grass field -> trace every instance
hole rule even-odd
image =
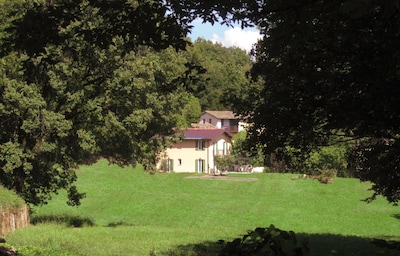
[[[391,251],[372,245],[370,239],[375,238],[400,241],[400,208],[391,205],[381,198],[369,204],[362,201],[372,193],[367,191],[368,185],[357,180],[336,178],[333,184],[323,185],[312,179],[293,179],[296,174],[253,174],[244,176],[259,179],[255,181],[215,180],[188,178],[189,174],[161,174],[151,175],[144,172],[139,168],[120,168],[116,166],[110,166],[103,160],[95,165],[82,167],[78,172],[78,188],[88,194],[79,208],[67,207],[65,195],[57,196],[46,206],[33,208],[32,221],[37,223],[31,227],[13,232],[7,236],[7,241],[29,255],[189,255],[199,248],[209,256],[216,247],[216,241],[220,239],[231,240],[257,227],[267,227],[272,224],[281,229],[294,231],[300,239],[307,239],[311,250],[309,255],[400,255],[400,251]]]

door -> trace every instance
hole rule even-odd
[[[170,172],[174,170],[173,166],[174,168],[174,163],[173,159],[168,159],[167,164],[167,168],[169,173]]]
[[[205,160],[200,159],[196,159],[195,162],[196,172],[199,173],[204,173],[205,169]]]

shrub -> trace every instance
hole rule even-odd
[[[313,150],[309,153],[303,151],[289,146],[285,147],[281,153],[282,159],[273,156],[270,161],[272,166],[278,166],[277,171],[282,172],[292,172],[303,173],[316,176],[319,175],[320,170],[336,170],[336,175],[342,177],[354,177],[353,171],[348,166],[347,158],[350,145],[343,143],[338,143],[333,145],[320,147]]]
[[[316,177],[319,182],[325,184],[331,184],[333,181],[333,177],[334,179],[337,175],[337,171],[334,169],[323,169],[325,170],[320,170],[320,174]]]
[[[231,155],[224,155],[222,156],[215,156],[215,161],[217,168],[221,171],[228,171],[231,166],[233,165],[234,161],[234,157]]]
[[[339,174],[339,176],[344,177],[352,176],[348,170],[347,161],[347,156],[348,146],[343,144],[338,144],[329,146],[320,147],[318,151],[313,151],[310,156],[309,160],[309,164],[313,170],[337,170],[335,175]]]
[[[286,256],[303,256],[308,254],[308,247],[304,241],[299,244],[293,231],[284,231],[277,228],[273,225],[268,228],[257,228],[253,231],[250,231],[241,238],[237,238],[230,242],[221,241],[224,245],[222,250],[219,256],[232,256],[263,255]]]

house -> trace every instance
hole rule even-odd
[[[215,155],[226,155],[230,153],[231,149],[231,141],[232,135],[224,129],[217,128],[210,126],[200,128],[189,128],[183,132],[183,140],[175,144],[170,148],[164,150],[157,165],[157,169],[169,172],[186,173],[207,173],[212,174],[217,171],[214,159]]]
[[[240,132],[243,128],[243,123],[239,122],[239,118],[231,111],[215,111],[207,110],[201,114],[199,123],[206,124],[206,123],[214,125],[215,127],[224,129],[233,134]]]

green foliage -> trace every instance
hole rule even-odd
[[[112,2],[83,0],[79,1],[60,0],[56,1],[2,1],[0,7],[0,75],[0,116],[2,120],[0,127],[0,177],[3,185],[17,192],[28,203],[36,205],[44,203],[51,199],[51,195],[62,189],[68,190],[69,205],[78,205],[85,194],[79,192],[74,184],[76,179],[75,170],[80,164],[91,163],[101,156],[121,165],[135,164],[140,162],[150,169],[154,164],[154,154],[164,142],[149,139],[156,134],[169,135],[174,134],[173,128],[186,127],[200,112],[199,102],[189,93],[184,90],[184,86],[179,79],[187,69],[175,50],[185,48],[187,43],[185,38],[188,28],[167,14],[167,9],[158,2],[121,0]]]
[[[94,222],[92,219],[88,218],[84,218],[79,216],[63,215],[59,216],[53,215],[43,215],[39,216],[34,216],[31,220],[31,224],[36,225],[40,223],[53,223],[62,225],[66,225],[68,227],[83,227],[94,226]]]
[[[31,245],[21,246],[17,248],[16,248],[13,246],[9,245],[8,248],[12,248],[16,251],[16,255],[21,256],[65,256],[69,254],[67,253],[57,252],[53,252],[44,246],[43,247]]]
[[[196,67],[198,71],[192,75],[190,82],[187,86],[187,90],[195,95],[200,101],[202,111],[209,109],[218,110],[234,109],[233,108],[236,97],[240,97],[246,94],[250,83],[246,75],[250,70],[252,63],[250,56],[244,51],[238,48],[228,48],[221,45],[213,43],[200,38],[195,41],[187,50],[184,54],[188,64],[194,68]]]
[[[400,164],[400,145],[397,140],[393,140],[370,138],[364,138],[354,147],[350,153],[350,164],[356,175],[363,181],[373,181],[372,189],[375,193],[367,200],[369,201],[373,200],[379,195],[383,195],[391,202],[397,203],[400,199],[400,174],[398,167]],[[385,175],[381,175],[383,171]]]
[[[222,256],[234,256],[257,255],[291,256],[302,256],[308,254],[308,248],[305,242],[299,243],[293,231],[288,232],[278,229],[273,225],[267,228],[257,228],[253,231],[250,231],[241,238],[238,238],[226,243],[220,254]]]
[[[399,71],[399,50],[400,38],[397,32],[400,25],[400,8],[397,1],[364,1],[350,0],[348,1],[317,1],[305,4],[301,3],[294,5],[290,2],[274,1],[265,2],[263,14],[256,18],[264,37],[255,50],[256,62],[252,70],[253,77],[260,76],[265,82],[261,94],[262,99],[259,105],[251,110],[253,114],[249,120],[254,124],[250,133],[255,142],[266,143],[266,151],[271,152],[288,146],[299,149],[304,156],[319,147],[329,145],[332,136],[343,135],[348,138],[377,141],[388,140],[392,143],[373,146],[366,144],[359,145],[359,158],[350,159],[357,167],[359,171],[357,175],[363,180],[371,181],[375,184],[373,189],[377,194],[384,195],[391,203],[399,200],[400,189],[398,169],[398,145],[400,103],[397,99],[400,92],[398,85],[400,80]]]
[[[217,155],[213,157],[215,158],[214,159],[217,167],[220,171],[229,171],[231,166],[234,164],[234,160],[235,160],[233,155]]]
[[[249,158],[248,164],[250,164],[253,166],[264,166],[265,160],[265,156],[263,152],[262,147],[258,144],[252,146],[248,144],[249,142],[247,138],[247,131],[243,130],[233,136],[232,141],[232,154],[237,158]]]
[[[310,164],[312,170],[336,170],[338,177],[354,177],[354,176],[348,167],[347,160],[349,147],[344,144],[336,144],[329,146],[322,147],[315,151],[311,152],[309,160]]]
[[[355,177],[355,174],[349,166],[347,159],[350,149],[350,145],[345,143],[337,143],[332,145],[317,147],[309,153],[305,153],[299,149],[296,149],[292,147],[286,147],[284,152],[279,152],[284,156],[281,158],[276,161],[282,160],[284,167],[279,171],[300,173],[317,176],[321,171],[330,170],[334,170],[339,177]]]

